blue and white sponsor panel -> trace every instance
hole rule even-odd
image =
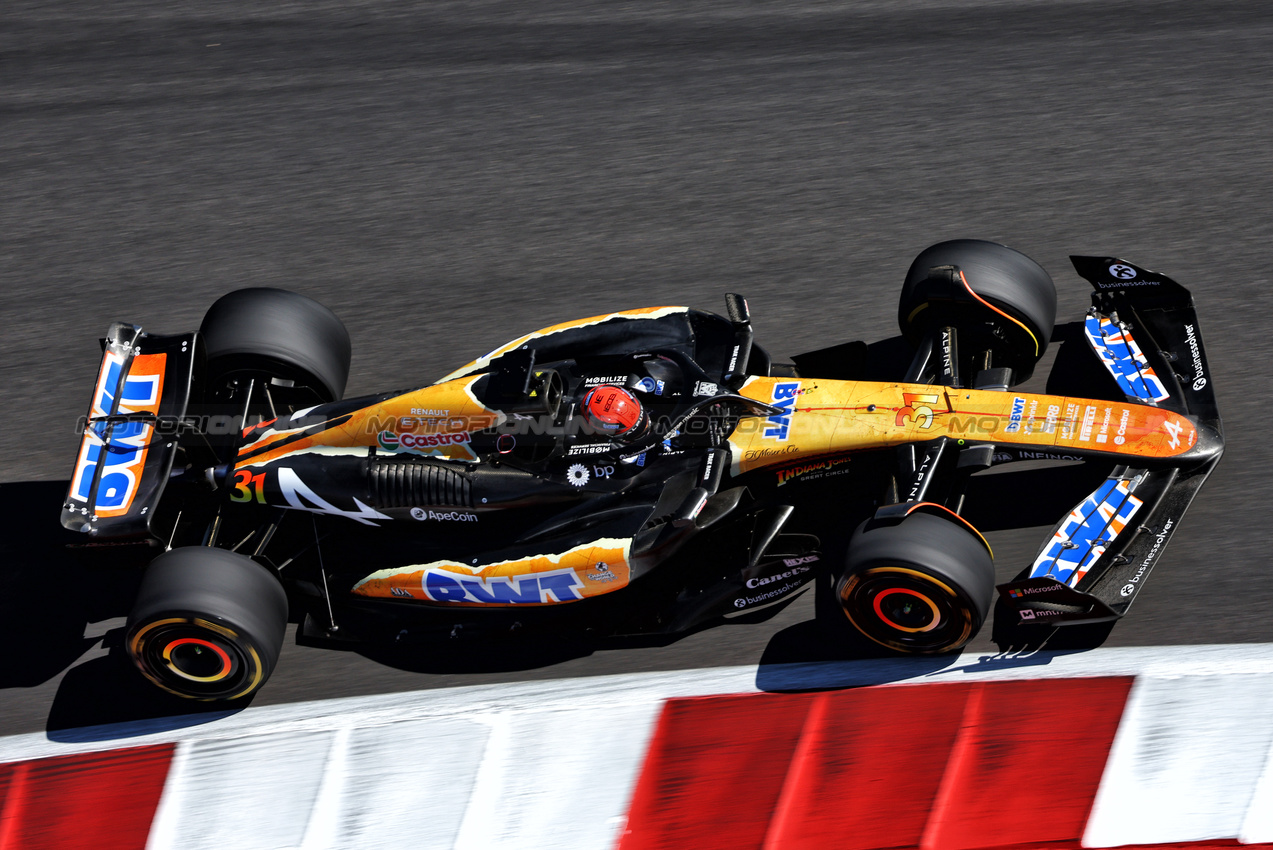
[[[1085,333],[1095,352],[1127,396],[1146,402],[1159,402],[1168,398],[1169,394],[1131,334],[1130,330],[1093,311],[1087,314],[1084,325]]]
[[[1029,578],[1049,577],[1072,587],[1076,585],[1124,529],[1144,503],[1131,492],[1141,480],[1139,476],[1132,479],[1109,478],[1070,513],[1035,560]]]

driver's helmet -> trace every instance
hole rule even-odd
[[[641,436],[647,428],[648,420],[641,404],[635,396],[622,387],[611,385],[599,385],[589,390],[582,400],[581,411],[586,420],[602,434],[630,439]]]

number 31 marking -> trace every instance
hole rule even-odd
[[[933,409],[927,405],[936,404],[940,398],[934,394],[924,394],[904,393],[903,398],[907,405],[898,410],[896,415],[895,424],[901,426],[908,424],[908,420],[913,417],[921,429],[929,429],[933,423]]]
[[[248,470],[240,470],[235,474],[236,482],[234,490],[229,499],[234,502],[249,502],[253,500],[253,490],[257,502],[265,504],[264,486],[265,472],[254,475]]]

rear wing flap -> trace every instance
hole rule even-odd
[[[187,411],[197,364],[201,362],[201,338],[197,332],[166,336],[143,333],[141,326],[114,322],[103,341],[103,354],[88,413],[80,422],[81,440],[61,517],[62,526],[94,537],[129,538],[149,536],[156,508],[166,486],[177,450],[178,434]]]

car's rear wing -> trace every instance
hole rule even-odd
[[[1193,301],[1189,291],[1167,277],[1116,258],[1072,256],[1076,270],[1094,286],[1093,306],[1084,323],[1088,342],[1130,401],[1166,408],[1189,417],[1198,426],[1197,446],[1165,465],[1159,462],[1140,468],[1121,466],[1056,525],[1025,578],[999,586],[1000,598],[1018,613],[1019,621],[1061,625],[1113,620],[1128,611],[1193,499],[1219,461],[1224,447],[1223,432]]]
[[[177,447],[177,435],[185,416],[201,342],[198,333],[164,336],[143,333],[140,326],[114,322],[103,342],[103,355],[88,414],[81,422],[82,438],[60,520],[64,527],[96,537],[123,538],[149,536],[154,513],[169,477]]]

